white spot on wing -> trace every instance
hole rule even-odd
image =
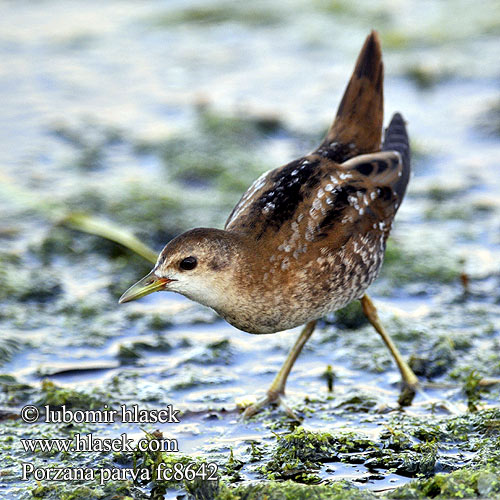
[[[228,226],[234,221],[238,218],[238,217],[247,207],[253,200],[255,193],[263,187],[266,181],[269,172],[265,172],[258,178],[254,182],[243,196],[240,202],[237,206],[231,218],[227,223],[226,226]]]

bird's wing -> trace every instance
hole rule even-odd
[[[332,182],[337,180],[337,184],[331,192],[329,200],[331,207],[317,228],[335,228],[335,232],[345,233],[346,238],[348,233],[363,233],[377,228],[388,234],[393,219],[404,197],[410,174],[410,150],[408,137],[404,121],[400,114],[396,113],[385,131],[385,135],[382,147],[382,151],[368,154],[360,155],[335,166],[334,171],[331,175]],[[318,235],[323,233],[317,230]]]
[[[286,229],[301,212],[308,209],[308,199],[321,183],[323,179],[328,177],[330,161],[321,158],[316,153],[294,161],[284,166],[265,173],[255,181],[242,197],[229,217],[225,229],[235,231],[252,233],[258,241],[268,234],[273,234]]]
[[[402,201],[410,173],[409,146],[405,126],[401,115],[396,114],[386,130],[382,151],[358,156],[340,164],[322,156],[316,152],[279,168],[263,174],[244,194],[228,219],[225,229],[254,234],[259,241],[268,235],[275,236],[281,231],[284,235],[298,232],[308,241],[332,239],[331,246],[342,245],[350,235],[376,228],[388,233],[393,218]]]
[[[370,219],[375,218],[380,221],[393,218],[402,201],[398,193],[398,186],[403,173],[403,162],[400,153],[395,151],[388,151],[358,156],[342,164],[342,171],[352,175],[352,181],[349,185],[353,191],[349,199],[350,205],[358,215],[365,216]]]

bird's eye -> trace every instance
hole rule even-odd
[[[194,269],[197,265],[197,260],[194,256],[190,256],[183,259],[180,263],[180,268],[183,270],[190,270]]]

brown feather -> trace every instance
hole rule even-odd
[[[243,195],[227,220],[224,231],[212,229],[192,230],[169,243],[164,250],[155,271],[156,275],[171,279],[169,288],[211,307],[237,328],[253,333],[271,333],[300,325],[323,316],[362,296],[379,272],[393,219],[404,195],[409,175],[409,145],[404,122],[398,113],[392,118],[380,153],[383,112],[383,69],[379,38],[373,31],[366,40],[332,126],[321,146],[312,153],[262,175]],[[189,256],[197,257],[199,265],[185,276],[179,269],[179,262]]]
[[[373,31],[367,38],[359,55],[352,75],[339,106],[336,117],[326,136],[321,148],[337,148],[341,145],[346,146],[353,145],[349,155],[336,161],[342,162],[355,155],[377,151],[380,147],[383,118],[383,70],[382,55],[379,36]]]

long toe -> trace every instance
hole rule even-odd
[[[277,405],[284,409],[284,410],[289,417],[299,422],[302,421],[288,405],[286,404],[284,395],[273,391],[269,391],[265,397],[258,401],[254,404],[246,408],[242,415],[242,419],[244,420],[249,418],[256,414],[266,407],[273,405]]]

